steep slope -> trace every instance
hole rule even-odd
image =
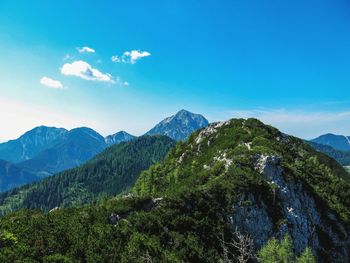
[[[16,163],[30,159],[34,157],[39,153],[44,150],[49,148],[64,138],[67,134],[67,130],[60,128],[41,126],[33,129],[27,132],[15,140],[13,140],[0,144],[0,159],[2,159],[14,163]]]
[[[29,172],[24,170],[17,166],[9,162],[2,160],[0,160],[0,192],[2,192],[10,189],[11,188],[21,185],[35,181],[40,179],[40,177],[35,174]]]
[[[70,130],[67,134],[64,139],[57,144],[43,151],[34,158],[20,163],[17,165],[19,166],[33,172],[39,173],[45,175],[49,175],[78,166],[90,159],[97,154],[104,150],[107,146],[103,137],[92,129],[83,127]]]
[[[124,131],[120,131],[112,135],[110,135],[105,138],[105,142],[106,142],[108,146],[116,144],[123,142],[126,142],[131,140],[135,138],[137,138],[136,137]]]
[[[140,172],[164,157],[168,151],[174,144],[173,140],[165,136],[143,136],[131,141],[118,144],[107,149],[82,166],[71,170],[66,171],[33,184],[21,187],[0,195],[0,209],[1,213],[19,208],[39,208],[48,210],[56,206],[69,206],[83,204],[105,197],[113,196],[129,189],[134,183]]]
[[[277,130],[254,119],[244,120],[235,120],[214,124],[194,134],[184,143],[179,143],[170,152],[165,160],[142,173],[134,188],[134,196],[123,196],[85,207],[55,210],[47,214],[37,211],[23,210],[0,218],[2,233],[0,238],[4,240],[0,260],[29,262],[39,258],[44,261],[78,262],[237,262],[238,258],[250,259],[249,263],[256,261],[254,254],[272,237],[279,239],[288,234],[293,240],[294,253],[287,252],[288,245],[281,250],[285,259],[274,262],[295,262],[295,254],[299,255],[308,244],[319,262],[349,262],[349,176],[338,163],[323,154],[317,152],[301,140],[281,133]],[[312,262],[310,258],[306,261],[297,262]],[[274,253],[274,258],[281,255]]]
[[[201,115],[192,113],[185,110],[182,110],[174,115],[165,119],[156,125],[156,126],[146,133],[146,135],[153,135],[158,134],[165,135],[175,140],[180,141],[184,140],[193,132],[208,125],[208,121]]]
[[[337,150],[346,151],[350,151],[350,141],[349,137],[341,135],[329,134],[322,135],[310,141],[316,143],[330,146]]]
[[[190,137],[187,143],[180,145],[166,159],[163,164],[153,166],[147,171],[141,174],[135,186],[135,193],[140,195],[160,197],[182,196],[189,192],[205,193],[214,189],[221,189],[221,199],[233,209],[228,213],[229,221],[233,229],[237,228],[253,237],[255,246],[259,248],[272,236],[280,237],[287,233],[291,236],[296,253],[300,253],[309,245],[318,258],[330,262],[345,262],[349,259],[350,243],[350,232],[349,228],[350,218],[350,177],[342,167],[332,159],[315,151],[301,140],[281,133],[277,130],[253,119],[235,120],[213,124]],[[208,199],[209,204],[213,200]]]
[[[350,164],[350,151],[345,151],[337,150],[332,147],[328,145],[320,144],[310,141],[307,142],[307,143],[314,148],[314,149],[327,155],[339,162],[341,165],[345,166],[349,166]]]

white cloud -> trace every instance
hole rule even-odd
[[[314,138],[322,134],[330,133],[346,135],[350,135],[350,111],[314,111],[290,109],[253,109],[251,110],[233,110],[225,112],[214,118],[209,118],[213,120],[223,120],[231,118],[257,118],[265,123],[273,126],[288,134],[290,134],[301,138],[310,139]]]
[[[105,82],[115,83],[115,82],[110,74],[101,72],[97,69],[91,67],[87,62],[83,61],[79,60],[81,61],[75,61],[71,63],[67,63],[62,66],[61,71],[62,74],[68,76],[74,76],[79,77],[86,80],[100,81]]]
[[[79,53],[95,53],[95,50],[92,48],[85,46],[83,47],[78,47],[77,49]]]
[[[43,85],[53,89],[63,89],[63,86],[61,82],[57,80],[55,80],[51,78],[45,76],[40,79],[40,83]]]
[[[130,85],[129,82],[125,81],[124,81],[123,85],[125,86],[129,86]]]
[[[145,57],[147,57],[151,55],[151,53],[147,51],[131,50],[133,51],[128,51],[124,52],[122,56],[112,56],[111,58],[113,62],[114,62],[121,63],[119,62],[126,63],[135,64],[137,61]]]

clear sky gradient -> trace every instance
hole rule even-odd
[[[160,120],[183,108],[204,115],[211,121],[222,120],[234,117],[256,117],[279,128],[283,131],[304,138],[311,138],[326,132],[350,135],[350,2],[346,0],[315,0],[271,1],[234,0],[132,1],[38,1],[1,0],[0,5],[0,141],[16,138],[27,130],[41,124],[68,128],[88,126],[105,135],[121,130],[140,135]],[[81,47],[88,47],[90,51],[82,51]],[[136,50],[135,57],[130,54]]]

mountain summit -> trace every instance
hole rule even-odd
[[[87,161],[97,154],[104,150],[107,146],[103,137],[95,131],[89,128],[82,127],[70,130],[66,135],[64,139],[60,140],[60,142],[49,148],[41,152],[36,157],[18,164],[21,167],[34,172],[39,172],[43,174],[47,173],[52,174],[78,166]]]
[[[193,132],[201,128],[208,126],[209,123],[208,120],[199,114],[195,114],[185,110],[180,110],[179,112],[172,116],[165,119],[156,125],[156,126],[146,133],[146,135],[157,135],[155,134],[165,135],[175,140],[179,141],[184,140]]]
[[[329,133],[320,136],[316,138],[311,140],[311,142],[330,146],[337,150],[346,151],[350,151],[350,140],[349,136],[339,135]]]
[[[255,119],[234,119],[224,122],[214,123],[190,136],[186,142],[177,145],[175,150],[171,151],[163,162],[142,173],[135,184],[134,191],[135,195],[150,196],[157,198],[168,198],[185,203],[184,208],[178,209],[178,214],[172,213],[168,220],[183,222],[185,215],[192,218],[186,223],[190,224],[197,218],[207,226],[222,221],[232,230],[238,229],[242,233],[247,233],[254,241],[254,247],[259,249],[272,237],[280,238],[287,234],[291,237],[295,253],[300,254],[309,246],[320,262],[348,262],[350,247],[350,213],[349,209],[350,205],[350,176],[339,164],[327,156],[315,151],[300,139],[286,135],[274,128],[266,125]],[[217,230],[207,228],[197,236],[216,236]],[[210,250],[207,246],[202,251]],[[176,201],[171,202],[172,207]]]
[[[21,136],[17,139],[6,142],[0,144],[0,159],[2,159],[13,163],[17,163],[23,161],[28,160],[34,157],[42,151],[49,148],[59,141],[65,137],[68,131],[66,129],[53,127],[39,126],[27,132]]]
[[[121,143],[122,142],[126,142],[131,140],[135,138],[137,138],[136,137],[124,131],[120,131],[112,135],[105,137],[105,142],[106,142],[108,146]]]

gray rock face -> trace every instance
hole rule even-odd
[[[233,204],[234,214],[230,218],[231,224],[241,230],[250,234],[254,241],[257,248],[261,248],[267,241],[273,232],[273,224],[271,219],[267,211],[267,206],[262,202],[257,202],[254,195],[250,194],[246,195],[242,194],[239,201]]]
[[[137,138],[136,137],[124,131],[120,131],[112,135],[110,135],[105,138],[105,142],[106,142],[108,146],[121,143],[122,142],[126,142],[131,140],[135,138]]]
[[[331,252],[334,262],[344,262],[343,260],[349,258],[349,248],[350,242],[348,229],[337,216],[331,211],[321,214],[320,207],[318,207],[314,198],[303,186],[302,182],[296,180],[288,181],[284,178],[283,169],[280,164],[280,160],[277,156],[265,155],[257,155],[255,162],[255,169],[272,188],[275,194],[275,204],[266,204],[261,201],[257,202],[253,194],[242,195],[239,201],[234,202],[233,207],[235,211],[231,217],[232,226],[239,228],[248,233],[254,238],[256,247],[260,248],[263,244],[267,242],[269,236],[282,237],[287,233],[290,235],[294,243],[295,252],[299,254],[309,245],[316,255],[323,251],[329,250],[320,239],[326,239],[331,241],[333,248]],[[282,218],[278,224],[273,223],[267,209],[269,205],[277,205]]]
[[[193,132],[201,128],[208,126],[209,122],[201,115],[192,113],[185,110],[181,110],[176,114],[172,116],[165,119],[156,125],[156,126],[146,133],[146,135],[165,135],[175,140],[179,141],[184,140]]]

